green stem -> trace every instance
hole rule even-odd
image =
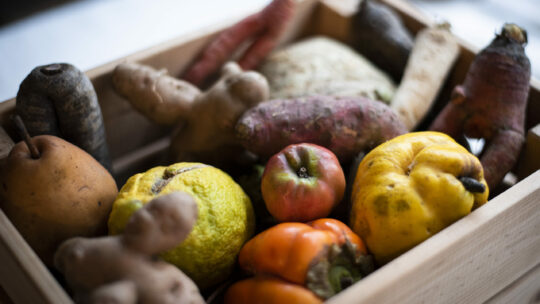
[[[29,134],[24,124],[24,123],[19,115],[13,115],[11,118],[13,121],[19,134],[23,139],[27,146],[33,159],[38,159],[40,158],[40,154],[38,149],[37,148],[33,143]]]
[[[333,244],[318,261],[311,266],[308,272],[306,280],[306,286],[319,297],[323,299],[327,299],[362,279],[374,270],[374,265],[373,258],[359,253],[355,245],[348,241],[341,247],[335,244]]]

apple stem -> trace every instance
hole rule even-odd
[[[36,146],[32,143],[31,138],[24,124],[24,123],[19,115],[14,115],[13,114],[12,119],[20,136],[21,136],[28,147],[32,158],[36,159],[40,158],[40,154],[39,151]]]

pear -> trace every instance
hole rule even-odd
[[[0,166],[0,206],[11,221],[28,243],[47,266],[53,266],[53,255],[58,246],[65,240],[77,236],[91,237],[106,234],[106,222],[118,190],[115,180],[105,168],[88,153],[74,145],[56,136],[40,135],[17,143]]]

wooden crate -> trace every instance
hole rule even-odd
[[[540,284],[540,174],[538,170],[540,155],[540,127],[532,128],[540,123],[540,83],[532,78],[526,129],[531,129],[525,149],[518,165],[518,176],[525,178],[469,215],[394,260],[366,278],[330,299],[328,303],[521,303],[538,300]],[[134,173],[143,171],[162,162],[169,143],[169,129],[156,126],[134,111],[127,102],[114,93],[111,83],[111,71],[121,61],[138,61],[160,68],[167,68],[172,75],[178,75],[210,39],[218,32],[235,21],[227,22],[169,42],[107,64],[87,72],[96,89],[104,117],[116,181],[121,186],[126,178]],[[0,302],[31,303],[71,303],[71,299],[0,210]],[[355,10],[357,0],[302,0],[290,30],[282,40],[283,44],[308,35],[323,34],[348,43],[351,16]],[[434,109],[440,109],[448,99],[451,88],[462,81],[476,50],[462,42],[461,54]],[[382,0],[399,11],[410,31],[415,32],[433,22],[409,5],[399,0]],[[14,99],[0,104],[0,159],[5,157],[13,144],[9,135],[14,135],[7,120],[15,105]]]

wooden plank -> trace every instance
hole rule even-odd
[[[540,263],[530,271],[497,294],[486,302],[486,304],[495,304],[518,303],[540,303]]]
[[[402,0],[378,0],[381,2],[389,6],[395,10],[401,16],[406,27],[414,34],[424,27],[433,26],[437,23],[434,20],[423,13],[410,3],[406,1]]]
[[[0,159],[6,158],[9,153],[14,145],[14,142],[4,129],[4,128],[0,126]]]
[[[0,284],[10,298],[16,303],[31,303],[35,304],[46,303],[62,304],[63,303],[73,303],[70,298],[48,270],[11,223],[2,210],[0,210],[0,280]]]
[[[470,303],[480,303],[486,301],[499,291],[540,263],[540,207],[540,170],[470,214],[376,271],[369,276],[329,300],[328,303]]]
[[[521,155],[519,160],[517,173],[519,179],[522,179],[529,175],[536,170],[540,169],[540,123],[533,128],[530,129],[527,133],[526,141]]]
[[[331,37],[342,42],[346,43],[350,42],[350,34],[352,30],[351,18],[356,13],[359,0],[343,0],[339,1],[333,0],[321,0],[321,5],[316,16],[318,21],[314,26],[317,34]]]
[[[0,304],[14,304],[13,301],[9,297],[4,289],[0,285]]]

